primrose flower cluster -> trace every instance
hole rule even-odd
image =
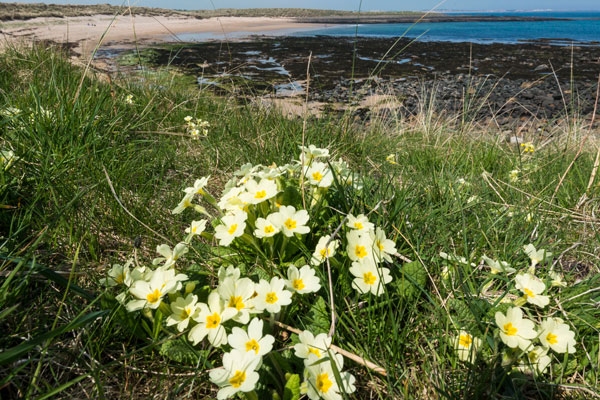
[[[208,135],[208,129],[210,126],[210,122],[206,121],[199,118],[194,119],[193,117],[188,115],[184,119],[186,126],[187,132],[192,136],[198,138],[201,133],[204,137]]]
[[[344,161],[327,161],[329,150],[303,146],[300,160],[281,166],[244,165],[225,186],[222,196],[215,198],[209,193],[209,177],[196,180],[193,185],[184,189],[183,199],[171,212],[177,215],[191,208],[204,217],[193,221],[185,230],[185,239],[172,248],[165,244],[156,247],[160,257],[153,260],[153,267],[134,266],[132,262],[112,266],[105,284],[123,289],[116,299],[131,312],[139,312],[153,321],[159,311],[164,317],[165,330],[182,334],[194,346],[207,342],[223,351],[222,366],[210,372],[210,380],[219,387],[218,399],[230,398],[239,392],[255,391],[265,357],[279,344],[275,340],[278,321],[289,322],[291,316],[288,309],[303,296],[310,296],[305,302],[310,304],[327,283],[322,281],[330,267],[334,275],[345,269],[353,276],[352,286],[358,295],[381,295],[392,278],[391,270],[385,267],[396,253],[395,243],[364,214],[335,214],[327,207],[330,193],[338,186],[362,189]],[[355,390],[355,377],[343,370],[344,358],[333,349],[331,336],[306,330],[298,335],[298,342],[293,346],[295,359],[301,360],[303,381],[302,390],[310,399],[339,399]],[[218,283],[210,292],[196,290],[196,283],[185,273],[177,272],[176,268],[201,239],[213,244],[219,263],[213,265]],[[243,264],[235,266],[220,259],[235,260],[239,256],[250,257],[255,264],[250,268]]]
[[[558,354],[576,352],[575,334],[563,319],[545,313],[553,295],[548,289],[567,286],[562,276],[550,268],[543,280],[539,276],[539,266],[552,258],[552,254],[542,249],[538,250],[531,244],[523,247],[531,262],[528,268],[521,270],[511,267],[506,261],[497,261],[483,255],[482,263],[490,269],[492,278],[484,287],[484,291],[500,282],[510,281],[509,276],[515,273],[512,283],[505,290],[506,296],[501,299],[501,303],[511,303],[505,312],[497,311],[494,316],[495,335],[506,347],[503,351],[503,365],[515,367],[521,371],[537,375],[545,373],[552,362],[551,351]],[[462,361],[474,362],[482,345],[482,339],[462,328],[454,340],[455,350]],[[512,291],[522,295],[513,301],[507,300]],[[453,258],[457,262],[464,265],[470,265],[464,258]],[[445,259],[453,259],[446,254]]]

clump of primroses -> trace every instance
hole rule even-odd
[[[287,316],[287,308],[301,296],[309,296],[308,303],[313,302],[327,284],[327,269],[344,268],[351,273],[351,285],[360,296],[381,296],[392,279],[388,266],[396,252],[395,243],[364,214],[339,214],[332,216],[328,203],[330,193],[340,187],[361,191],[359,180],[344,161],[329,160],[329,150],[312,146],[302,147],[299,159],[282,166],[243,165],[225,186],[221,196],[215,197],[208,191],[209,177],[200,178],[184,190],[183,200],[170,211],[176,215],[193,209],[200,217],[185,228],[185,239],[173,247],[165,244],[158,246],[157,251],[160,256],[153,261],[153,267],[136,265],[131,261],[123,265],[114,265],[109,272],[105,283],[125,289],[116,298],[131,312],[141,312],[149,318],[161,311],[165,328],[182,333],[193,346],[205,342],[222,350],[222,367],[210,371],[210,380],[219,387],[218,399],[231,398],[239,392],[253,392],[260,378],[264,358],[275,349],[275,323]],[[355,390],[355,378],[343,369],[345,359],[332,348],[332,338],[324,333],[315,334],[306,329],[300,335],[292,351],[304,364],[302,391],[311,399],[340,399]],[[197,289],[186,273],[177,270],[180,258],[191,258],[191,250],[200,239],[211,244],[219,264],[212,266],[217,284],[207,294]],[[242,256],[253,260],[261,274],[252,274],[247,265],[228,265],[226,260]]]
[[[511,305],[503,312],[497,310],[491,323],[494,335],[504,346],[502,350],[504,365],[515,368],[523,372],[537,375],[546,373],[552,361],[552,354],[574,353],[576,349],[575,333],[564,320],[549,313],[547,308],[556,292],[550,290],[566,286],[562,276],[551,268],[542,279],[538,266],[552,259],[552,254],[542,249],[538,250],[531,243],[523,247],[524,253],[530,258],[530,264],[519,269],[511,267],[506,261],[498,261],[483,255],[481,265],[489,268],[491,279],[483,288],[483,292],[496,284],[504,296],[500,301]],[[454,340],[454,346],[460,360],[473,363],[479,354],[482,340],[466,330],[461,328]],[[469,266],[465,259],[457,257],[452,258],[444,254],[444,258]]]

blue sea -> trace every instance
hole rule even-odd
[[[543,39],[557,45],[585,44],[592,45],[600,45],[600,11],[593,12],[528,12],[450,13],[446,14],[550,17],[555,18],[568,18],[573,19],[568,21],[478,22],[449,22],[406,24],[371,24],[336,26],[328,28],[290,33],[291,35],[302,36],[324,35],[329,36],[355,36],[358,30],[358,36],[377,37],[398,37],[417,38],[421,41],[438,41],[488,43],[508,43],[512,44]]]

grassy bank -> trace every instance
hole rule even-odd
[[[290,120],[275,110],[202,94],[173,73],[146,71],[141,79],[85,75],[54,50],[36,47],[26,50],[8,49],[0,55],[0,149],[5,159],[0,174],[0,332],[0,393],[2,398],[139,398],[168,392],[172,398],[215,398],[216,390],[205,371],[220,365],[220,354],[207,344],[195,347],[167,329],[139,330],[148,322],[145,316],[126,313],[102,282],[111,266],[133,256],[148,267],[158,244],[179,242],[194,216],[169,212],[180,202],[184,188],[203,176],[210,176],[208,191],[216,195],[242,164],[280,165],[298,158],[301,141],[330,149],[333,161],[341,158],[363,177],[361,191],[344,190],[328,212],[367,214],[393,238],[400,257],[387,265],[395,279],[382,296],[357,295],[342,278],[332,284],[338,321],[332,343],[386,369],[384,376],[347,359],[343,366],[356,377],[356,398],[583,398],[598,394],[599,321],[598,221],[596,217],[598,187],[594,165],[597,141],[589,138],[580,154],[581,138],[568,129],[550,139],[524,138],[532,144],[512,144],[485,132],[455,131],[435,122],[435,115],[423,115],[420,127],[386,119],[365,128],[342,116]],[[492,275],[480,258],[485,255],[526,271],[530,262],[522,247],[531,243],[554,254],[537,267],[538,274],[559,273],[567,286],[547,288],[553,302],[542,311],[531,307],[530,317],[562,317],[576,334],[576,352],[554,355],[551,367],[542,374],[520,373],[506,363],[493,315],[506,310],[507,302],[519,302],[512,276]],[[283,322],[293,327],[328,332],[330,308],[325,277],[319,294],[301,301]],[[216,279],[206,239],[202,241],[178,265],[179,270],[198,274],[201,284]],[[471,363],[460,361],[453,344],[460,328],[482,339],[481,355]],[[281,360],[264,362],[269,374],[302,373],[283,350]],[[184,118],[190,115],[210,122],[207,137],[190,137]],[[261,394],[285,396],[283,388],[266,379]],[[282,349],[294,343],[287,333],[275,330],[276,341]]]

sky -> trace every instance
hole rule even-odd
[[[281,7],[292,7],[347,10],[358,10],[361,0],[307,0],[297,1],[265,0],[130,0],[132,5],[167,8],[184,9],[242,8]],[[438,8],[446,10],[527,10],[546,9],[559,10],[600,10],[600,0],[465,0],[447,0]],[[362,10],[400,11],[405,10],[430,10],[442,0],[362,0]],[[37,0],[8,0],[29,3],[37,3],[41,2],[59,4],[87,4],[108,3],[118,5],[122,4],[124,0],[53,0],[49,1]],[[8,2],[4,0],[0,0],[0,2]]]

